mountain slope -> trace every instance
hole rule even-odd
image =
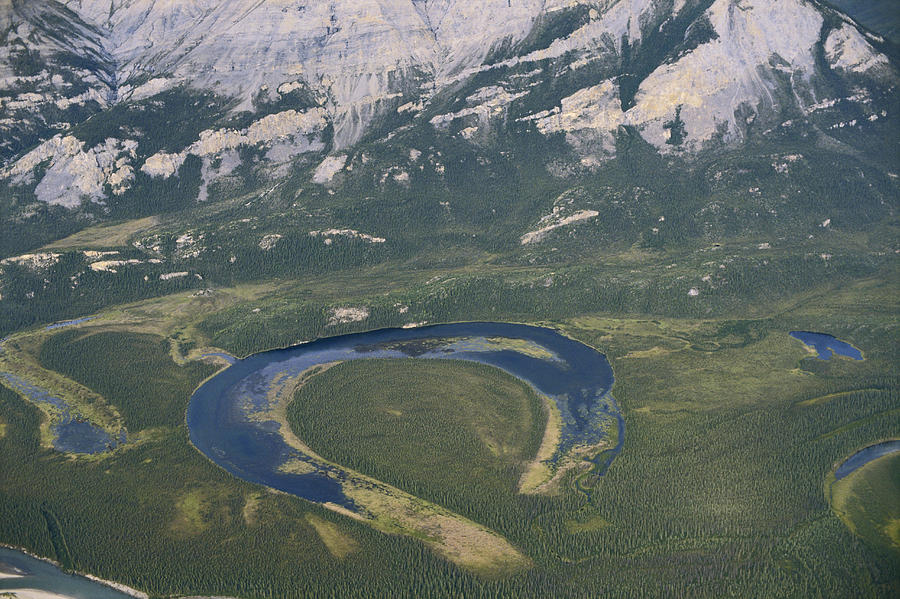
[[[0,161],[6,160],[69,124],[78,122],[107,106],[114,98],[116,83],[115,64],[103,46],[102,33],[84,21],[75,13],[56,2],[30,2],[23,0],[1,0],[0,5],[0,125]]]
[[[531,255],[547,240],[575,230],[592,230],[595,241],[662,247],[692,239],[804,230],[842,213],[842,225],[854,230],[893,216],[896,207],[898,160],[892,141],[900,129],[896,102],[897,66],[890,47],[829,6],[807,0],[492,1],[483,6],[457,0],[336,0],[326,3],[279,0],[245,1],[79,0],[61,4],[51,0],[38,13],[12,1],[0,6],[5,22],[53,24],[68,35],[20,36],[23,49],[53,58],[65,51],[88,61],[80,80],[102,99],[79,118],[53,120],[11,144],[0,177],[0,254],[14,256],[97,222],[178,213],[163,237],[206,236],[201,248],[135,238],[147,256],[211,272],[251,274],[238,255],[284,247],[283,261],[255,265],[270,274],[312,263],[291,261],[290,252],[314,243],[310,232],[339,231],[324,238],[364,244],[365,261],[413,255],[430,234],[450,243]],[[4,78],[8,90],[31,84],[23,74]],[[675,208],[682,217],[662,227],[652,221]],[[858,205],[842,207],[840,188],[852,189]],[[254,221],[253,240],[242,228]],[[366,236],[389,241],[366,245]]]
[[[877,33],[884,36],[896,44],[900,44],[900,8],[894,0],[829,0],[829,4],[844,12],[860,23]]]

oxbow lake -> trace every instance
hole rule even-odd
[[[900,452],[900,440],[892,440],[871,445],[857,452],[840,464],[835,471],[835,478],[839,480],[847,476],[867,464],[877,459],[895,452]]]

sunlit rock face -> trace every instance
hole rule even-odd
[[[799,102],[812,102],[813,98],[806,93],[815,71],[815,46],[819,39],[823,18],[811,4],[797,0],[770,2],[766,0],[717,0],[704,15],[713,29],[715,38],[670,64],[662,65],[643,81],[636,95],[635,106],[627,112],[627,120],[639,127],[646,140],[663,149],[669,137],[664,123],[672,118],[674,106],[682,106],[680,114],[686,130],[686,142],[696,146],[710,140],[719,133],[727,139],[739,138],[760,112],[777,110],[784,99],[776,97],[779,93],[777,79],[782,76],[790,77]]]
[[[82,49],[95,54],[107,53],[115,60],[116,80],[123,98],[140,98],[180,81],[239,99],[236,109],[253,108],[253,99],[261,95],[276,96],[288,85],[302,85],[313,91],[334,124],[334,144],[341,149],[360,139],[376,116],[457,83],[466,76],[490,68],[571,58],[571,70],[598,63],[622,66],[623,51],[635,52],[645,38],[689,14],[682,37],[702,41],[665,55],[642,82],[625,117],[609,113],[605,94],[597,106],[599,130],[624,122],[638,125],[653,144],[664,148],[668,133],[662,127],[680,104],[689,142],[704,143],[727,126],[727,136],[739,137],[743,125],[736,120],[757,112],[759,104],[773,104],[774,79],[786,73],[801,89],[815,73],[814,54],[824,22],[820,7],[804,0],[715,0],[632,0],[628,1],[522,0],[336,0],[329,2],[291,0],[69,0],[63,3],[85,22],[79,38],[93,39],[94,48],[82,43]],[[852,24],[846,23],[827,37],[826,52],[832,67],[858,72],[888,62]],[[535,48],[517,48],[540,24],[580,9],[588,12],[583,24],[554,39],[543,39]],[[573,93],[565,104],[577,106],[599,81]],[[559,120],[581,127],[585,121],[562,115]],[[543,127],[569,129],[569,125],[548,125]],[[613,67],[610,77],[621,76]],[[733,114],[744,105],[740,118]]]
[[[91,148],[86,148],[83,142],[74,137],[58,135],[43,143],[16,162],[4,174],[15,183],[30,183],[34,168],[42,163],[47,165],[44,175],[35,188],[36,199],[52,205],[60,205],[71,208],[76,207],[83,199],[98,200],[106,197],[105,186],[109,187],[114,195],[120,195],[126,191],[134,177],[133,162],[138,144],[135,140],[121,140],[110,138]]]
[[[886,71],[889,67],[889,61],[885,55],[877,52],[873,52],[872,46],[861,32],[850,24],[845,23],[838,29],[832,30],[827,37],[824,47],[826,59],[832,67],[840,70],[859,73],[868,73],[874,70]]]
[[[664,151],[676,146],[689,150],[699,150],[713,140],[728,142],[744,140],[748,127],[762,117],[771,117],[792,106],[804,111],[818,102],[815,81],[817,77],[816,53],[824,23],[823,14],[814,4],[800,0],[773,2],[762,0],[715,0],[686,31],[705,29],[705,41],[688,50],[670,56],[641,81],[629,106],[620,95],[620,87],[612,79],[581,89],[560,101],[558,107],[531,117],[543,133],[566,132],[573,142],[590,135],[601,140],[601,147],[610,152],[613,134],[620,125],[634,126],[648,142]],[[833,68],[860,73],[881,69],[890,71],[889,62],[853,25],[845,23],[828,35],[825,45],[826,58]],[[677,119],[684,137],[673,144],[672,130]]]
[[[692,153],[723,144],[741,144],[756,130],[778,126],[791,114],[808,116],[837,101],[856,102],[863,118],[882,118],[887,107],[871,105],[868,84],[890,87],[898,82],[896,66],[877,49],[879,40],[836,11],[811,0],[339,0],[47,0],[43,2],[0,0],[0,25],[6,40],[0,51],[0,178],[19,184],[50,175],[62,192],[35,191],[37,199],[67,206],[126,193],[135,175],[162,179],[175,175],[189,154],[202,158],[204,183],[237,167],[241,148],[259,149],[264,163],[285,165],[300,157],[309,165],[329,164],[366,136],[384,139],[403,127],[424,127],[482,145],[511,129],[564,137],[586,165],[614,157],[617,136],[624,126],[662,152]],[[221,121],[206,121],[172,147],[147,146],[145,131],[121,130],[92,137],[79,147],[77,125],[93,114],[120,106],[153,103],[174,90],[223,98]],[[98,157],[83,174],[65,172],[92,160],[81,155]],[[838,80],[846,98],[838,98],[826,82]],[[134,141],[139,147],[110,145],[105,139]],[[309,173],[311,180],[331,182],[323,170]],[[250,114],[234,126],[226,117]]]
[[[0,163],[105,107],[115,97],[115,68],[113,59],[105,49],[103,33],[57,2],[32,2],[21,0],[0,0]]]
[[[106,33],[106,45],[115,57],[123,84],[161,75],[241,99],[240,108],[251,108],[251,99],[264,89],[274,93],[283,84],[300,80],[319,94],[335,122],[335,144],[345,147],[360,138],[374,115],[399,104],[395,101],[404,95],[415,95],[434,87],[429,82],[479,64],[498,43],[524,38],[545,3],[538,0],[488,0],[484,2],[409,0],[340,0],[329,2],[286,0],[112,0],[76,0],[67,4]]]

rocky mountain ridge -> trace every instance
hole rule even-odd
[[[493,0],[477,3],[454,0],[261,0],[73,0],[39,3],[5,0],[0,5],[5,54],[0,57],[4,180],[24,208],[30,199],[74,209],[86,201],[103,204],[127,195],[143,178],[163,179],[176,175],[190,155],[200,160],[201,201],[210,183],[233,172],[251,148],[272,177],[283,176],[291,164],[307,164],[312,182],[327,185],[343,167],[340,157],[361,140],[390,138],[411,128],[424,128],[480,146],[509,133],[563,137],[586,169],[614,157],[620,130],[632,130],[661,153],[691,154],[809,119],[818,129],[875,126],[879,120],[897,119],[891,98],[898,79],[896,63],[884,53],[891,46],[831,8],[811,0]],[[341,163],[334,173],[320,167]],[[176,126],[168,117],[182,114]]]

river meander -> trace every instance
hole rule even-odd
[[[605,356],[594,349],[548,328],[502,323],[459,323],[407,329],[386,329],[322,339],[288,348],[264,352],[235,362],[200,386],[192,396],[186,416],[192,443],[211,460],[239,478],[293,494],[304,499],[355,510],[354,502],[345,493],[342,484],[352,474],[335,464],[325,463],[287,443],[279,422],[269,418],[273,387],[318,365],[363,358],[460,359],[492,365],[524,381],[557,405],[562,419],[562,432],[553,463],[576,448],[606,444],[605,451],[588,457],[601,475],[621,448],[624,440],[624,421],[612,396],[613,373]],[[289,463],[300,463],[303,468],[284,468]]]
[[[868,446],[855,453],[842,462],[835,470],[835,479],[839,480],[849,475],[860,468],[873,461],[882,457],[896,452],[900,452],[900,440],[890,440]]]

